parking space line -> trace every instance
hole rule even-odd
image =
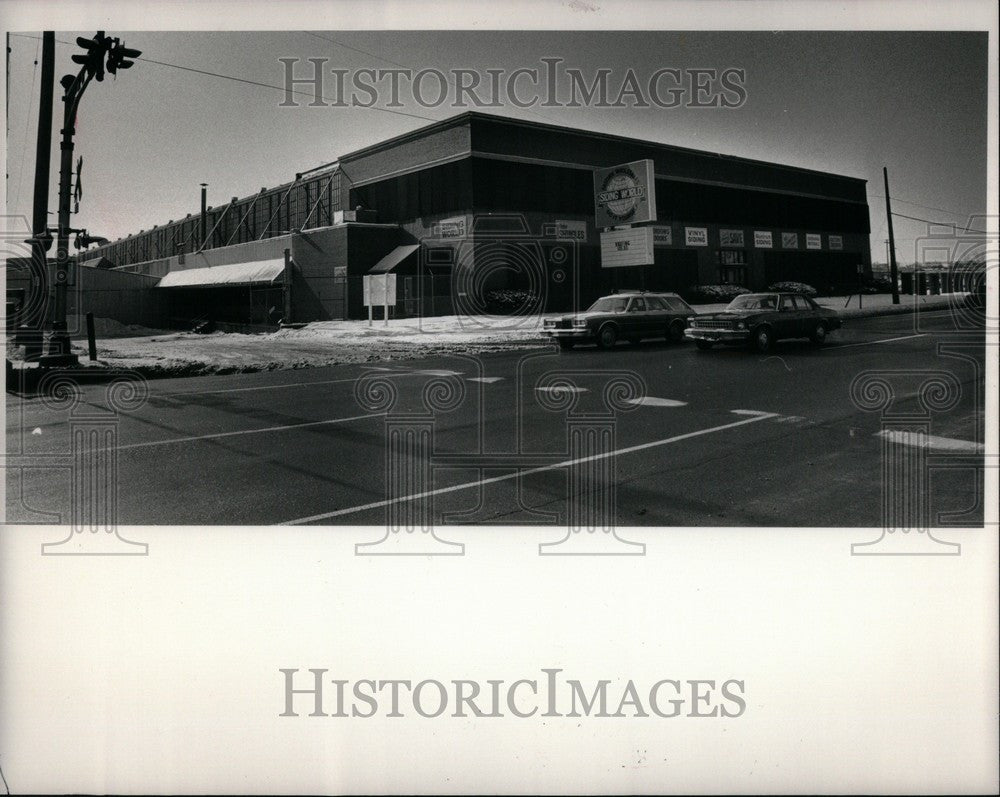
[[[176,444],[229,437],[276,432],[326,425],[344,423],[372,418],[382,418],[387,413],[369,413],[348,417],[254,429],[214,433],[161,440],[140,442],[121,445],[116,447],[117,450],[123,450]]]
[[[776,417],[776,413],[759,412],[742,420],[650,442],[617,449],[613,451],[567,460],[553,464],[524,469],[517,469],[510,473],[451,486],[369,503],[287,521],[276,525],[297,525],[354,514],[395,504],[479,487],[485,485],[517,479],[521,477],[632,453],[672,444],[680,441],[731,429]]]
[[[842,344],[829,345],[824,347],[824,350],[829,350],[842,348],[866,346],[888,343],[927,336],[928,333],[920,333],[911,335],[858,343]]]

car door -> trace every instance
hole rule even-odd
[[[646,312],[646,303],[644,297],[633,297],[630,302],[624,320],[624,329],[626,337],[640,337],[643,333],[643,329]]]
[[[799,330],[801,322],[800,314],[792,296],[788,295],[779,295],[778,300],[778,306],[774,326],[776,337],[781,338],[795,337],[800,334]]]

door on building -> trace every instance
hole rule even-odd
[[[745,250],[724,249],[717,251],[718,279],[720,284],[747,286],[747,262]]]

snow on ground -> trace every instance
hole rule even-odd
[[[135,369],[150,375],[184,375],[242,372],[312,367],[324,365],[409,359],[441,353],[476,353],[508,350],[548,344],[539,333],[540,323],[537,319],[450,316],[430,319],[390,319],[388,326],[378,320],[369,328],[367,321],[343,321],[315,322],[300,328],[253,334],[216,332],[209,334],[169,332],[131,337],[107,337],[97,334],[98,361],[108,366]],[[86,336],[74,342],[74,350],[86,358]]]
[[[388,325],[376,319],[370,327],[366,320],[314,322],[299,328],[252,334],[219,332],[208,334],[156,330],[121,324],[110,319],[95,319],[99,366],[136,369],[149,376],[174,376],[302,368],[347,363],[381,362],[455,353],[473,354],[551,345],[540,333],[541,319],[486,316],[447,316],[422,319],[390,319]],[[863,309],[859,314],[857,295],[847,303],[847,297],[824,297],[817,300],[823,305],[837,310],[846,318],[912,309],[914,303],[929,308],[953,305],[961,299],[957,295],[916,297],[902,296],[899,308],[891,308],[891,297],[887,295],[864,296]],[[79,327],[83,332],[74,335],[74,349],[85,364],[87,360],[85,324]],[[7,356],[13,360],[20,359],[22,350],[8,343]],[[723,309],[725,305],[697,305],[697,312],[710,312]]]

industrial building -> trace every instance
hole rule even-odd
[[[201,318],[267,324],[279,316],[292,322],[365,317],[362,281],[369,274],[395,275],[394,313],[431,315],[490,311],[489,295],[506,288],[531,297],[526,310],[571,310],[618,286],[684,292],[692,286],[728,283],[759,289],[780,280],[799,280],[822,289],[857,286],[859,270],[870,272],[869,219],[865,180],[611,135],[470,112],[340,156],[337,160],[286,183],[81,253],[80,264],[158,277],[151,289],[165,295],[164,312],[176,322]],[[648,158],[654,164],[656,209],[654,247],[645,266],[602,268],[600,230],[595,227],[595,170]]]

